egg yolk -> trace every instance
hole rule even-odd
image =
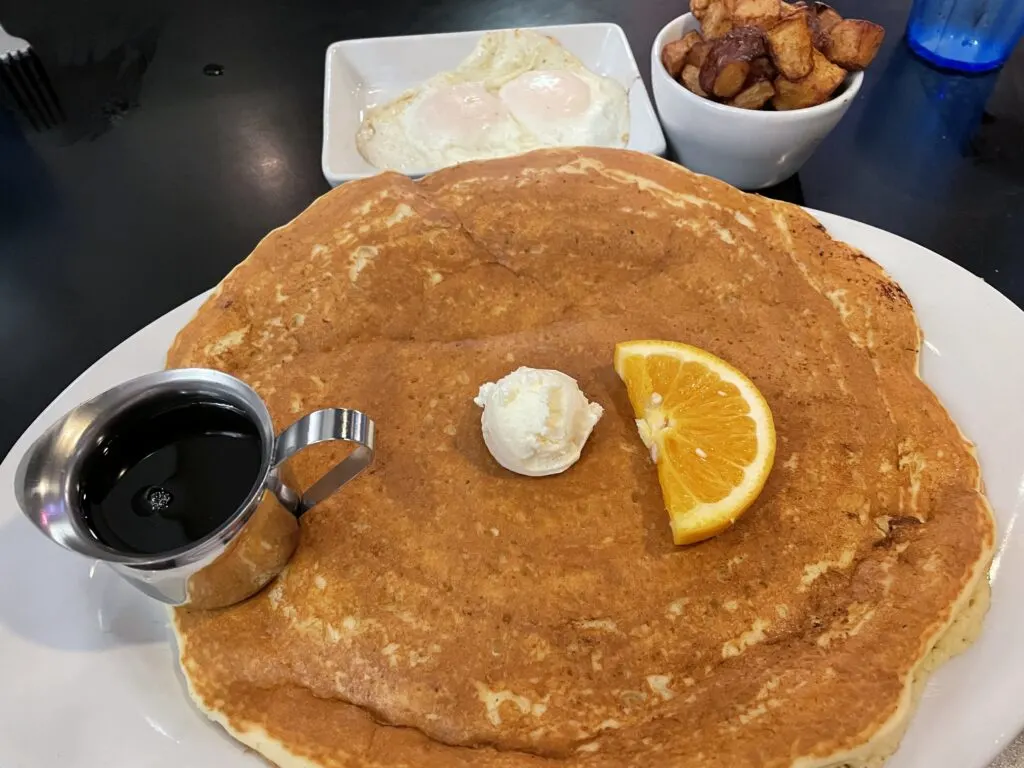
[[[487,91],[481,83],[464,83],[434,90],[421,101],[417,110],[417,120],[423,130],[459,143],[470,143],[491,127],[509,120],[509,111],[502,101]]]
[[[523,74],[504,85],[500,91],[500,96],[515,116],[539,121],[568,119],[586,112],[591,100],[590,89],[583,80],[571,72],[554,70],[535,70]]]

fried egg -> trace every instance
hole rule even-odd
[[[359,152],[375,167],[414,173],[423,172],[460,162],[511,155],[542,147],[580,145],[623,147],[628,142],[629,114],[627,90],[615,80],[594,74],[552,38],[530,30],[508,30],[484,34],[472,53],[453,70],[442,72],[390,102],[368,111],[356,136]]]

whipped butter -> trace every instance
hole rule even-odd
[[[600,405],[589,401],[580,389],[575,379],[559,371],[521,367],[497,381],[483,384],[474,402],[483,409],[481,421],[484,441],[493,458],[505,469],[527,476],[544,476],[563,472],[578,461],[585,443],[604,411]]]

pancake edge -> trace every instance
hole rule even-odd
[[[903,696],[895,714],[877,731],[874,737],[856,749],[822,758],[799,758],[791,764],[791,768],[880,768],[897,750],[932,673],[953,657],[968,649],[979,636],[989,605],[990,587],[987,579],[988,563],[982,568],[977,568],[977,577],[968,589],[964,590],[948,623],[933,639],[932,646],[908,677]],[[243,729],[235,726],[230,719],[219,711],[208,707],[195,691],[181,663],[184,644],[171,610],[171,625],[179,650],[179,663],[189,696],[198,710],[210,720],[220,726],[234,739],[257,753],[259,757],[280,768],[323,768],[323,763],[312,761],[294,753],[260,726],[252,724]]]

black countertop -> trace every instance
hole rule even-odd
[[[0,0],[0,17],[8,31],[29,39],[45,62],[70,119],[62,128],[38,135],[0,109],[0,439],[1,456],[42,408],[87,366],[134,331],[214,284],[271,229],[286,222],[329,188],[320,172],[323,59],[327,44],[346,38],[592,21],[615,21],[625,29],[644,74],[653,35],[685,5],[665,0],[520,0],[476,0],[367,2],[256,0],[154,2],[118,0],[26,2]],[[937,72],[911,56],[901,38],[910,4],[904,0],[837,1],[840,12],[885,24],[889,34],[854,106],[797,177],[771,190],[770,194],[872,224],[923,244],[978,274],[1020,305],[1024,304],[1024,268],[1017,245],[1024,233],[1024,50],[999,73],[971,78]],[[208,63],[224,69],[220,77],[203,74]]]

